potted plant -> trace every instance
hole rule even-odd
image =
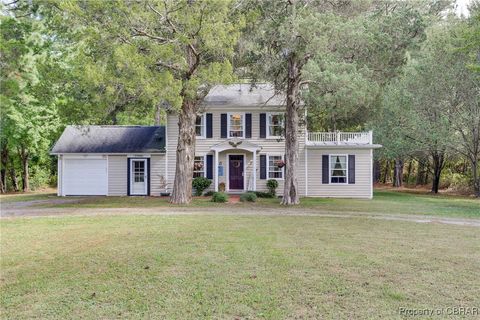
[[[285,165],[285,161],[283,160],[276,160],[274,164],[278,167],[281,168],[283,168]]]
[[[225,192],[226,186],[225,188],[225,184],[224,182],[220,182],[218,188],[219,192]]]
[[[197,171],[202,169],[203,167],[203,163],[199,162],[195,162],[194,165],[194,170],[195,170]]]

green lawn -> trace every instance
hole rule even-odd
[[[115,216],[5,219],[1,221],[1,314],[3,319],[61,319],[70,318],[85,319],[144,318],[192,319],[205,318],[236,319],[327,318],[331,319],[402,318],[398,312],[400,308],[480,307],[480,228],[437,224],[424,224],[356,218],[328,218],[324,217],[195,215],[191,216]]]
[[[297,210],[312,209],[337,213],[359,212],[373,214],[408,214],[461,217],[480,217],[480,200],[471,198],[424,194],[418,194],[390,191],[376,191],[372,200],[361,199],[303,198]],[[104,208],[131,207],[163,207],[170,206],[168,198],[146,197],[92,197],[84,199],[80,199],[78,203],[65,203],[50,205],[39,205],[43,207]],[[282,208],[278,199],[259,199],[257,203],[240,203],[235,205],[260,210],[264,207],[275,208]],[[220,204],[211,202],[209,198],[196,198],[190,206],[201,207],[229,207],[229,204]]]
[[[27,193],[25,194],[19,193],[15,194],[0,195],[0,201],[3,203],[8,203],[26,201],[42,200],[53,199],[58,198],[56,194],[54,193]]]

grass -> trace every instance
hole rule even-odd
[[[353,212],[375,214],[407,214],[460,217],[475,217],[480,218],[480,200],[471,198],[424,194],[418,194],[390,191],[375,191],[373,200],[359,199],[308,198],[301,199],[301,204],[296,210],[310,209],[338,213]],[[81,198],[76,203],[42,204],[38,206],[47,207],[101,208],[165,207],[170,206],[167,198],[145,197],[92,197],[90,198]],[[236,207],[257,208],[261,210],[263,207],[274,208],[282,208],[278,199],[263,199],[259,198],[255,204],[249,203],[241,203],[235,204]],[[231,205],[210,202],[210,198],[195,198],[190,206],[199,207],[227,207]]]
[[[1,203],[9,203],[25,201],[45,200],[50,199],[57,198],[57,195],[54,193],[12,193],[14,194],[10,194],[0,195],[0,199]]]
[[[237,319],[326,318],[333,319],[402,318],[398,308],[478,307],[480,303],[478,268],[480,264],[480,233],[478,228],[447,225],[351,218],[204,215],[200,216],[115,216],[5,219],[1,221],[1,314],[4,319],[34,318],[49,319],[77,318],[81,319],[144,318],[192,319],[205,318]]]

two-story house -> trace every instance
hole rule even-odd
[[[283,190],[285,145],[283,134],[283,123],[286,98],[275,94],[271,85],[262,84],[252,87],[248,84],[236,84],[227,86],[216,86],[208,94],[196,120],[196,142],[194,168],[194,177],[203,176],[212,180],[211,190],[224,189],[231,193],[241,193],[249,190],[266,191],[266,180],[275,179],[279,182],[279,190]],[[166,126],[68,126],[52,150],[52,154],[58,155],[58,194],[63,196],[70,195],[107,195],[111,196],[134,195],[163,195],[172,191],[175,175],[176,153],[178,134],[178,115],[169,111]],[[371,198],[373,193],[372,178],[373,149],[381,146],[372,144],[372,132],[330,132],[318,133],[308,132],[305,124],[299,132],[299,149],[298,174],[299,190],[302,196]]]

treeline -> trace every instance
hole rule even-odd
[[[386,1],[354,0],[310,1],[246,0],[164,1],[107,1],[14,0],[1,4],[1,93],[1,192],[38,188],[55,182],[55,159],[47,154],[66,124],[162,124],[166,108],[179,112],[181,133],[176,175],[186,179],[175,179],[172,202],[183,203],[190,202],[193,164],[194,120],[203,99],[213,85],[244,81],[264,81],[273,83],[278,91],[287,92],[286,133],[287,138],[284,204],[299,203],[295,164],[298,159],[296,133],[304,114],[302,99],[308,112],[309,131],[354,130],[374,130],[375,142],[385,146],[376,153],[375,181],[396,186],[432,184],[432,192],[447,185],[479,194],[478,166],[480,145],[479,67],[480,27],[480,5],[473,0],[468,18],[455,15],[454,1]]]

